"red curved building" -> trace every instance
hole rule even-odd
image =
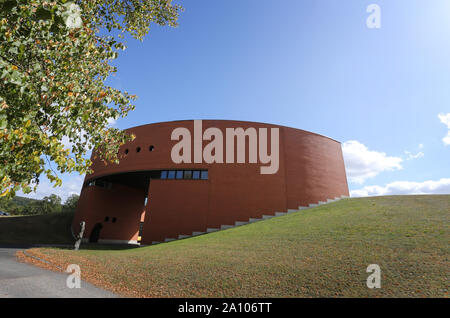
[[[84,240],[106,243],[132,243],[153,244],[197,235],[280,215],[310,206],[335,200],[349,195],[343,157],[340,143],[330,138],[302,130],[263,123],[220,120],[207,120],[199,121],[187,120],[144,125],[128,129],[136,138],[119,149],[124,155],[119,164],[104,164],[96,159],[92,163],[93,173],[86,176],[73,223],[74,232],[78,230],[80,221],[86,221]],[[252,159],[252,140],[255,130],[261,141],[260,131],[267,131],[267,154],[278,150],[278,163],[271,173],[262,174],[262,167],[267,167],[269,163],[261,156],[262,144],[258,143],[258,157]],[[223,163],[216,156],[216,162],[208,163],[194,150],[196,146],[205,150],[214,138],[206,136],[205,131],[223,132]],[[174,132],[178,127],[192,135],[190,160],[176,164],[172,153],[182,138],[174,139]],[[235,136],[228,137],[227,132],[240,129],[244,132],[245,160],[239,159],[239,139]],[[277,150],[272,142],[276,131],[278,135]],[[186,149],[179,153],[187,158]],[[200,122],[201,130],[193,127]],[[211,153],[219,155],[218,148]],[[229,147],[229,142],[235,140],[234,144]]]

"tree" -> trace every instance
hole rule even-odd
[[[61,202],[61,198],[54,194],[49,195],[51,196],[47,196],[42,199],[39,206],[40,210],[39,213],[42,214],[47,214],[61,212],[61,207],[62,209]]]
[[[135,137],[117,129],[108,127],[108,122],[127,115],[129,111],[134,109],[133,101],[135,96],[106,85],[106,79],[118,70],[109,63],[118,56],[118,52],[125,49],[124,34],[128,34],[141,41],[148,32],[151,24],[176,26],[179,12],[183,9],[169,0],[96,0],[68,2],[64,0],[0,0],[0,196],[13,197],[18,189],[28,193],[37,186],[41,175],[45,175],[56,186],[62,182],[57,173],[69,172],[90,173],[91,160],[85,158],[88,149],[96,149],[95,156],[107,163],[119,163],[118,150],[120,146]]]
[[[66,200],[63,206],[63,210],[66,212],[75,212],[76,210],[79,198],[79,195],[75,194],[71,194]]]

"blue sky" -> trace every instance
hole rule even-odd
[[[149,123],[182,119],[231,119],[266,122],[304,129],[329,136],[343,143],[350,189],[353,195],[372,195],[406,193],[450,193],[450,145],[443,140],[450,128],[450,93],[450,0],[369,0],[282,0],[178,0],[186,9],[180,16],[178,28],[154,26],[143,42],[128,39],[128,48],[115,62],[119,72],[108,81],[113,86],[137,95],[136,110],[114,124],[120,129]],[[365,23],[370,14],[365,10],[371,3],[381,7],[381,29],[369,29]],[[63,195],[80,189],[82,177],[64,176],[65,186],[52,192]],[[41,197],[49,191],[44,184],[33,197]]]

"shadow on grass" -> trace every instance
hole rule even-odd
[[[20,249],[43,248],[48,248],[62,250],[74,250],[74,245],[64,244],[28,244],[4,243],[0,242],[0,249]],[[141,246],[125,245],[110,245],[90,243],[89,244],[85,243],[80,245],[80,250],[105,251],[110,251],[129,250],[138,248]]]
[[[80,246],[80,250],[126,250],[138,248],[140,247],[138,245],[126,244],[109,244],[89,243],[82,243]]]
[[[79,250],[88,250],[105,251],[124,250],[128,250],[133,249],[141,247],[137,245],[123,244],[113,244],[109,245],[109,244],[87,243],[82,243],[80,246]],[[42,247],[46,247],[64,250],[73,250],[75,246],[71,245],[63,245],[53,244],[55,245],[48,244],[50,245],[40,246]],[[35,246],[28,246],[31,247],[37,247]]]

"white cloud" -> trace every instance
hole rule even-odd
[[[112,118],[108,118],[107,123],[108,123],[108,127],[112,127],[116,124],[117,120],[116,119],[111,117]]]
[[[438,117],[443,124],[447,126],[448,130],[447,135],[442,139],[445,145],[450,145],[450,113],[446,113],[448,114],[439,114]]]
[[[415,154],[412,153],[408,151],[405,151],[405,153],[407,156],[406,160],[418,159],[423,157],[424,155],[424,153],[423,152],[419,152]]]
[[[349,192],[352,197],[376,196],[385,195],[400,195],[423,194],[450,194],[450,178],[443,178],[437,181],[432,181],[432,180],[421,182],[399,181],[393,182],[388,184],[384,186],[367,186],[363,188],[358,190],[353,190]]]
[[[18,192],[17,195],[30,198],[37,199],[41,199],[46,196],[53,194],[55,194],[61,197],[63,203],[70,195],[75,194],[80,194],[81,189],[83,182],[83,177],[78,175],[74,177],[64,178],[61,186],[59,187],[53,187],[49,180],[44,176],[42,177],[36,190],[36,192],[32,192],[28,194],[23,194],[22,192]]]
[[[369,150],[364,144],[354,140],[345,142],[342,146],[345,165],[348,179],[352,182],[359,183],[363,183],[366,179],[374,177],[384,171],[402,170],[402,158],[389,156],[382,152]]]

